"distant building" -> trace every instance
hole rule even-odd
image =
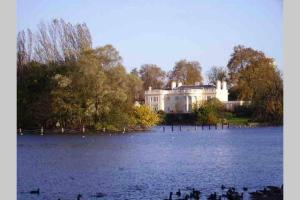
[[[228,110],[234,109],[235,105],[243,105],[243,102],[237,101],[228,101],[228,91],[226,82],[217,81],[216,86],[212,85],[202,85],[198,82],[195,83],[195,85],[182,85],[181,81],[177,83],[174,81],[171,82],[171,88],[163,89],[153,89],[150,87],[145,93],[145,104],[150,106],[154,111],[162,110],[168,113],[187,113],[192,111],[192,106],[196,103],[200,103],[204,101],[208,100],[212,98],[216,98],[223,102],[225,106]]]

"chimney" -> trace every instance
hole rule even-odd
[[[171,89],[177,88],[176,87],[176,83],[177,82],[173,81],[171,83]]]
[[[179,80],[178,84],[177,88],[178,87],[182,86],[182,82],[180,81]]]
[[[222,88],[223,90],[227,90],[227,85],[226,81],[222,81]]]
[[[150,85],[148,89],[150,92],[152,89],[152,87]]]
[[[217,80],[216,89],[219,90],[221,89],[221,81],[219,80]]]

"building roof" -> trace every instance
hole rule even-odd
[[[179,90],[194,89],[213,89],[217,88],[213,85],[182,85],[182,86],[174,88],[173,90]],[[168,88],[164,88],[164,90],[171,90],[171,89],[169,86]]]
[[[211,85],[184,85],[182,86],[174,88],[176,89],[180,89],[178,90],[185,89],[212,89],[216,88],[215,86]]]

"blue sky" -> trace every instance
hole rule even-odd
[[[282,70],[283,58],[283,2],[279,0],[146,0],[60,0],[17,0],[17,30],[29,28],[34,30],[40,21],[48,21],[54,18],[62,18],[69,22],[76,23],[86,23],[90,30],[92,35],[94,47],[111,44],[118,49],[128,71],[143,64],[148,63],[156,64],[165,70],[169,70],[173,68],[175,62],[181,59],[196,60],[200,62],[205,76],[211,65],[226,66],[235,45],[240,44],[264,51],[266,55],[275,58],[278,67]]]

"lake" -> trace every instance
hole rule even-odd
[[[35,199],[52,200],[76,199],[78,193],[83,195],[83,199],[97,199],[91,195],[101,192],[107,195],[99,199],[161,199],[168,198],[170,191],[176,192],[178,188],[194,187],[201,190],[204,196],[214,191],[221,191],[220,185],[235,186],[238,190],[247,185],[249,190],[262,189],[263,186],[272,185],[280,186],[283,182],[283,127],[238,128],[202,130],[199,126],[197,130],[191,126],[183,126],[181,132],[178,127],[174,127],[174,132],[167,126],[164,133],[162,127],[155,127],[150,131],[138,133],[118,134],[86,134],[84,138],[80,135],[65,134],[61,135],[25,135],[17,137],[17,195],[19,200]],[[40,195],[29,194],[28,191],[40,188]]]

